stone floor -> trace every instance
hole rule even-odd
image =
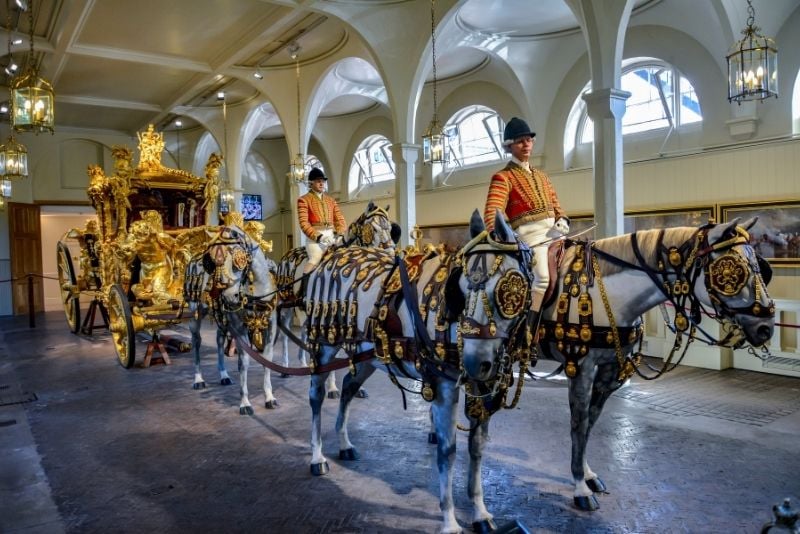
[[[338,461],[338,443],[333,429],[337,404],[330,401],[324,406],[324,450],[332,466],[328,476],[310,476],[308,378],[273,378],[279,409],[266,410],[259,395],[262,371],[254,366],[248,381],[256,415],[238,415],[238,386],[219,386],[208,332],[204,373],[209,386],[201,391],[192,390],[192,363],[189,354],[172,353],[172,365],[125,370],[117,363],[108,335],[98,330],[93,338],[70,334],[61,311],[37,315],[35,329],[29,328],[27,318],[0,317],[0,532],[26,533],[91,532],[170,533],[174,532],[367,533],[437,532],[440,522],[434,448],[427,444],[427,404],[409,395],[405,412],[400,392],[380,373],[367,382],[370,398],[354,401],[350,435],[362,454],[359,462]],[[569,457],[569,417],[564,380],[527,382],[518,408],[495,415],[484,464],[487,504],[500,524],[517,520],[533,533],[755,533],[772,518],[771,506],[790,496],[796,509],[800,503],[800,379],[736,370],[717,372],[683,367],[656,381],[635,380],[611,398],[590,442],[590,463],[610,488],[593,514],[573,508]],[[455,489],[458,521],[467,528],[471,520],[466,492],[466,439],[460,434]],[[236,360],[227,358],[228,373],[237,381]],[[547,371],[549,362],[542,362],[536,371]],[[145,344],[138,344],[139,361]]]

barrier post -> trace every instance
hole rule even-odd
[[[28,293],[29,323],[29,328],[35,328],[35,320],[34,297],[33,274],[28,274],[27,277],[28,287],[27,285]]]

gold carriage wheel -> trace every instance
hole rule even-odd
[[[77,333],[80,326],[80,298],[77,286],[77,278],[69,249],[63,242],[57,242],[57,270],[61,300],[69,327],[72,333]]]
[[[107,306],[110,322],[110,329],[115,350],[117,354],[120,364],[124,367],[129,369],[134,365],[135,359],[135,335],[129,302],[126,294],[122,287],[118,284],[113,284],[109,290]]]

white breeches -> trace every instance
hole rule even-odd
[[[549,281],[548,256],[549,240],[560,236],[561,234],[552,228],[555,222],[555,218],[546,218],[541,220],[523,224],[516,229],[521,239],[531,247],[533,254],[533,265],[532,269],[534,274],[533,295],[532,309],[539,312]],[[541,244],[547,240],[548,244]]]
[[[307,263],[304,271],[307,273],[314,269],[319,263],[324,253],[328,247],[309,239],[306,244],[306,249],[308,257],[308,263]],[[323,236],[327,236],[333,238],[335,232],[331,229],[325,229],[320,231]]]

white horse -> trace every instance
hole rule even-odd
[[[755,346],[761,346],[771,338],[774,326],[774,305],[768,295],[764,278],[768,278],[769,268],[748,243],[747,229],[754,221],[738,226],[735,221],[727,224],[649,230],[591,242],[572,242],[566,250],[555,282],[558,296],[554,303],[545,305],[539,330],[539,342],[546,354],[562,362],[569,381],[572,449],[571,469],[575,484],[574,504],[582,510],[595,510],[599,506],[595,493],[605,492],[605,485],[589,467],[585,454],[590,431],[600,415],[607,398],[635,372],[640,373],[642,328],[641,314],[668,300],[677,312],[673,324],[676,334],[676,343],[658,374],[669,370],[678,364],[672,359],[680,350],[683,334],[694,338],[703,308],[713,308],[713,315],[731,334],[715,343],[736,348],[746,341]],[[464,369],[475,379],[490,379],[497,366],[496,347],[482,342],[464,358]]]
[[[452,491],[455,450],[456,410],[459,398],[459,346],[462,336],[473,336],[469,347],[478,347],[481,339],[491,338],[506,349],[510,340],[531,339],[526,333],[530,282],[530,249],[518,240],[501,216],[497,217],[498,238],[494,242],[483,229],[483,220],[476,211],[471,222],[473,241],[458,255],[437,255],[432,251],[398,260],[393,253],[363,248],[340,249],[327,257],[309,279],[306,308],[309,317],[306,326],[316,372],[312,375],[309,399],[312,411],[311,473],[320,476],[330,470],[322,450],[321,435],[321,410],[324,397],[323,384],[339,350],[344,347],[355,367],[344,379],[336,428],[339,436],[340,460],[355,460],[359,456],[349,438],[347,427],[351,399],[376,368],[384,369],[400,388],[396,375],[420,381],[422,397],[432,402],[432,418],[436,436],[443,532],[462,532],[455,517]],[[471,391],[482,391],[482,395],[467,403],[467,416],[470,422],[469,441],[470,466],[468,491],[473,503],[473,528],[486,530],[495,528],[491,516],[484,503],[481,473],[482,450],[487,440],[489,415],[502,405],[513,376],[509,365],[503,379],[470,384]],[[514,353],[530,353],[527,346]]]
[[[283,365],[289,367],[289,332],[294,321],[304,325],[306,317],[302,302],[301,288],[303,275],[307,262],[307,255],[305,247],[297,247],[290,250],[281,258],[277,271],[277,282],[280,289],[279,318],[279,335],[282,339]],[[345,246],[374,247],[389,250],[394,249],[395,243],[391,235],[392,224],[388,216],[388,207],[380,208],[370,201],[363,213],[349,225]],[[325,387],[329,398],[339,398],[339,392],[335,382],[335,375],[331,374]],[[306,351],[297,344],[297,357],[301,367],[308,367]],[[366,396],[366,392],[362,390],[359,396]]]
[[[201,336],[200,331],[202,320],[210,311],[217,325],[217,365],[222,386],[233,383],[226,371],[224,361],[226,340],[230,337],[243,336],[262,352],[263,357],[271,361],[273,356],[273,346],[271,342],[276,332],[276,325],[274,309],[277,299],[277,291],[273,275],[270,271],[270,260],[266,257],[258,244],[237,226],[223,226],[210,241],[205,251],[191,259],[186,268],[184,282],[184,298],[190,313],[189,328],[191,332],[195,366],[193,388],[200,389],[206,386],[201,372],[200,357]],[[240,375],[240,415],[250,415],[254,413],[249,400],[247,380],[250,356],[237,348],[238,368]],[[265,407],[270,409],[278,406],[272,390],[270,370],[265,367],[263,386],[265,398]]]

